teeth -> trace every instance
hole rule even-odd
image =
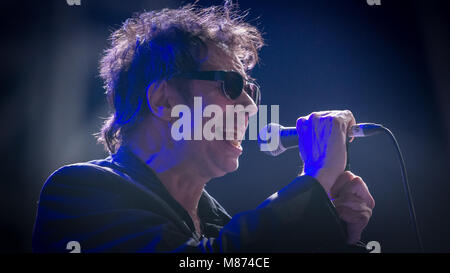
[[[240,145],[240,142],[236,140],[232,140],[230,141],[231,143],[232,144],[237,147],[241,146]]]

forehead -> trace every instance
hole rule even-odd
[[[237,56],[231,52],[227,52],[224,48],[222,48],[215,44],[207,43],[208,50],[206,60],[202,63],[201,68],[203,70],[230,70],[238,72],[246,79],[246,74],[243,66],[241,62]]]

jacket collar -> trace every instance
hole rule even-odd
[[[188,224],[192,231],[195,230],[194,225],[190,216],[187,212],[172,196],[167,190],[161,181],[153,170],[133,153],[130,149],[123,145],[116,153],[110,156],[109,160],[136,183],[141,185],[160,196],[163,200],[167,202],[171,208],[175,210],[178,215]],[[198,213],[203,226],[214,223],[219,223],[229,220],[229,216],[225,210],[204,190],[198,204]]]

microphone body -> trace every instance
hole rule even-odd
[[[297,131],[296,127],[285,127],[275,123],[271,123],[267,125],[260,131],[258,140],[260,147],[261,151],[272,156],[277,156],[289,149],[296,148],[299,144],[299,140]],[[365,137],[382,132],[384,127],[382,125],[371,123],[361,123],[351,127],[348,133],[348,138],[355,137]],[[270,142],[276,142],[274,144]],[[276,133],[278,130],[278,134]]]

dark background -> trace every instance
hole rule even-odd
[[[250,9],[249,20],[263,31],[267,44],[261,51],[261,62],[251,74],[258,79],[263,91],[263,104],[280,106],[280,124],[294,126],[296,119],[313,111],[333,109],[351,109],[358,122],[374,122],[383,124],[394,132],[403,150],[425,249],[429,252],[450,252],[450,207],[448,203],[450,166],[448,156],[450,149],[450,40],[449,5],[442,1],[381,0],[381,6],[369,6],[365,0],[265,1],[240,1],[241,10]],[[0,252],[30,252],[32,231],[39,192],[46,178],[56,169],[65,164],[106,157],[103,147],[97,144],[92,134],[98,131],[102,118],[108,113],[97,69],[98,60],[107,45],[107,36],[135,11],[180,7],[181,0],[137,0],[133,1],[81,0],[81,6],[70,6],[64,1],[11,1],[1,1],[1,90],[0,111],[1,123],[0,146],[1,154]],[[364,234],[364,239],[380,241],[383,252],[413,252],[417,250],[409,219],[407,205],[401,182],[400,169],[394,148],[386,136],[381,135],[357,140],[349,147],[353,172],[363,177],[376,201],[373,217]],[[245,141],[239,170],[211,182],[206,189],[233,214],[256,207],[264,198],[288,183],[296,176],[300,166],[299,154],[294,150],[275,158],[260,153],[255,141]],[[223,1],[199,1],[199,5],[219,4]]]

